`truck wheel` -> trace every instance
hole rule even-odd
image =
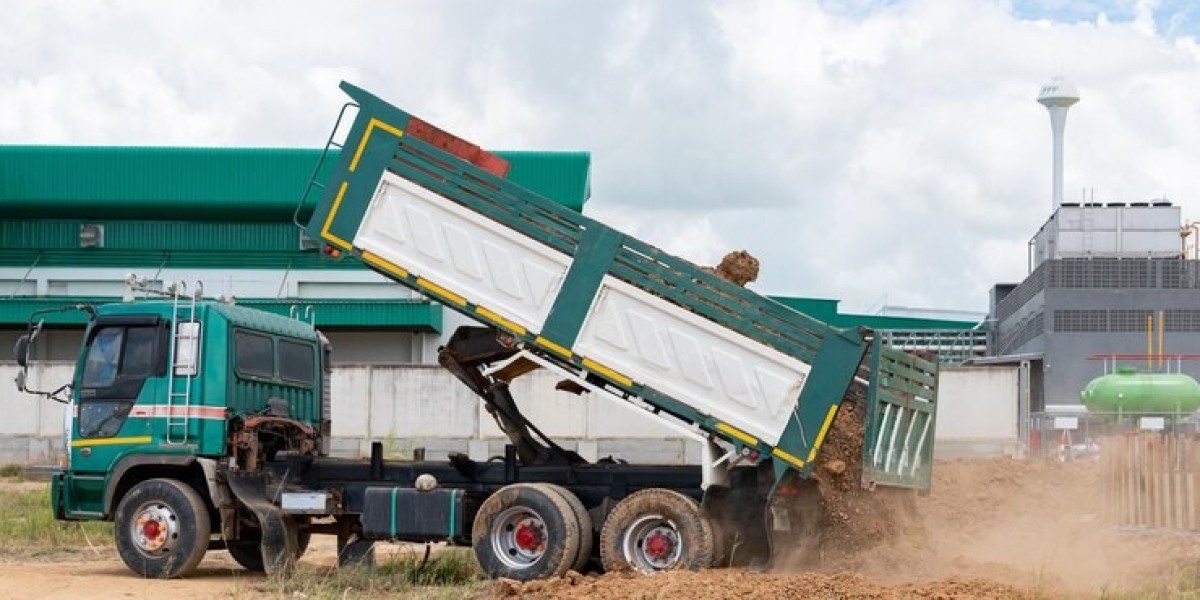
[[[227,543],[227,549],[231,557],[240,565],[247,570],[257,572],[264,572],[264,564],[260,542],[256,537],[249,540],[240,540]],[[311,539],[311,533],[306,529],[300,529],[297,534],[297,546],[298,550],[296,560],[304,555]]]
[[[587,563],[591,558],[594,545],[594,531],[591,518],[581,500],[572,492],[560,486],[552,484],[535,484],[549,489],[557,493],[568,503],[578,523],[580,544],[577,556],[570,569],[582,573]]]
[[[193,571],[205,554],[209,543],[210,521],[207,507],[197,492],[187,484],[173,479],[151,479],[137,484],[126,493],[119,503],[114,520],[114,533],[117,550],[124,563],[134,572],[144,577],[161,578],[172,578],[186,575]]]
[[[518,483],[503,487],[484,501],[473,520],[472,543],[477,561],[485,574],[494,578],[502,577],[523,581],[541,578],[561,577],[573,566],[578,557],[580,540],[580,526],[568,501],[549,487],[539,484]]]
[[[637,492],[620,501],[609,514],[601,530],[600,541],[601,562],[606,571],[632,570],[649,573],[674,568],[698,569],[708,567],[713,563],[715,538],[711,525],[701,513],[699,505],[691,498],[672,490],[653,488]]]

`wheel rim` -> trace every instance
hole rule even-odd
[[[623,539],[622,548],[625,559],[635,569],[646,572],[668,569],[678,564],[682,552],[683,546],[678,529],[673,522],[658,515],[646,515],[638,519],[628,527]]]
[[[138,508],[129,526],[132,539],[136,548],[141,552],[149,556],[159,556],[170,552],[174,549],[179,536],[179,524],[177,514],[167,505],[160,502],[148,502]]]
[[[491,538],[494,553],[505,566],[512,569],[522,569],[530,567],[539,561],[545,553],[547,545],[547,535],[545,522],[538,513],[525,507],[512,507],[500,513],[493,522]]]

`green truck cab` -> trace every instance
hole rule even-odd
[[[52,475],[52,505],[57,519],[115,521],[118,550],[136,572],[175,575],[199,561],[210,546],[225,547],[257,564],[256,547],[239,553],[236,542],[261,534],[234,518],[222,529],[221,511],[237,512],[220,472],[232,465],[270,459],[280,451],[322,453],[329,434],[328,344],[309,323],[221,302],[180,295],[170,298],[83,307],[90,315],[72,382],[54,391],[41,394],[69,403],[69,418],[65,428],[66,459],[62,470]],[[24,391],[38,393],[28,388],[29,348],[35,344],[41,326],[32,322],[28,333],[17,343],[17,362],[24,368],[17,384]],[[168,558],[175,564],[165,567],[154,563]],[[210,535],[221,536],[219,542],[210,543]]]

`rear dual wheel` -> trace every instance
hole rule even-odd
[[[653,488],[636,492],[619,502],[610,513],[600,532],[600,556],[605,571],[621,571],[632,570],[647,573],[676,568],[698,569],[712,566],[716,558],[716,538],[711,524],[702,514],[698,503],[689,497],[672,490]]]
[[[504,487],[486,499],[476,514],[472,531],[472,543],[476,558],[483,572],[493,578],[502,577],[523,581],[542,578],[561,577],[569,570],[581,568],[590,556],[592,544],[592,529],[590,519],[582,504],[572,493],[558,486],[547,484],[520,483]]]

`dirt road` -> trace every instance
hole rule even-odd
[[[112,551],[90,559],[84,551],[28,559],[10,558],[0,564],[0,597],[7,598],[92,600],[120,598],[168,598],[182,600],[221,598],[251,598],[260,595],[255,588],[266,582],[263,577],[250,575],[238,570],[228,557],[215,554],[207,559],[195,575],[183,580],[144,580],[133,577]]]
[[[574,577],[558,581],[526,584],[479,584],[462,588],[412,590],[412,596],[460,597],[466,595],[584,598],[717,598],[744,596],[791,598],[1090,598],[1120,592],[1157,593],[1164,597],[1182,597],[1172,589],[1189,584],[1200,590],[1200,584],[1186,575],[1200,563],[1200,542],[1192,538],[1115,530],[1102,523],[1097,465],[988,460],[938,462],[932,496],[917,499],[911,521],[903,524],[904,536],[850,555],[838,555],[816,563],[784,565],[769,575],[729,569],[697,573],[677,572],[639,578],[619,574]],[[322,587],[306,594],[241,570],[224,552],[210,552],[196,575],[180,581],[146,581],[131,576],[107,545],[97,553],[86,548],[64,552],[10,548],[0,550],[0,598],[153,598],[157,599],[371,597],[371,592],[358,585],[352,591]],[[318,538],[302,562],[301,575],[316,579],[326,578],[335,556],[332,541]],[[856,514],[848,518],[870,520],[870,515]]]

